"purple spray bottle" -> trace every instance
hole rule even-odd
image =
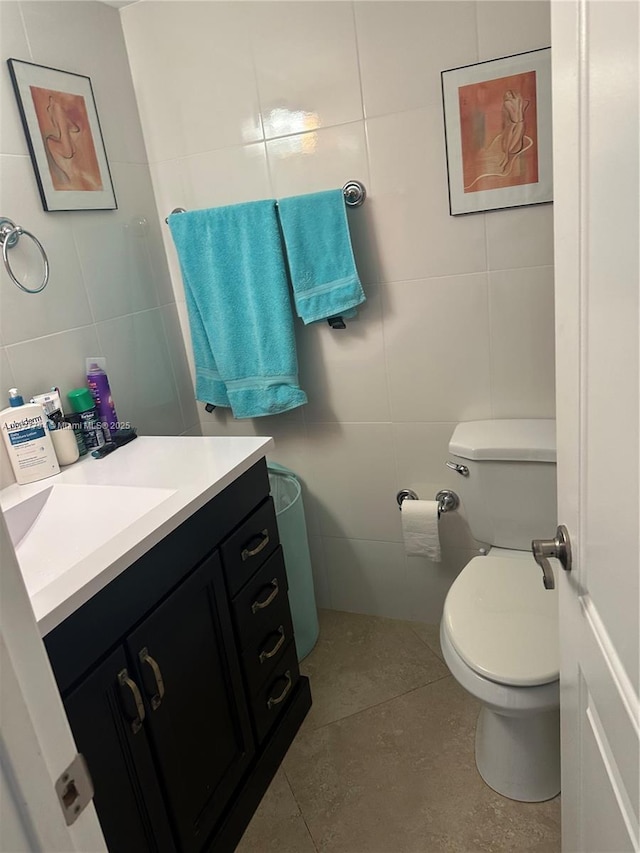
[[[86,372],[88,385],[96,404],[98,415],[107,439],[109,438],[111,432],[117,429],[118,420],[110,389],[108,378],[105,370],[106,362],[105,358],[92,357],[86,359]]]

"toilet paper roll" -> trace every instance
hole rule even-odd
[[[434,562],[440,562],[441,558],[438,523],[438,502],[422,500],[404,500],[402,504],[402,524],[405,550],[408,555],[423,556]]]

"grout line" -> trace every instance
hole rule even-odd
[[[302,819],[305,825],[308,834],[315,851],[318,853],[318,849],[305,816],[301,805],[295,792],[292,784],[288,776],[284,767],[284,762],[280,765],[289,789],[299,811],[299,815]]]
[[[443,658],[440,653],[433,648],[415,629],[411,621],[407,620],[409,623],[409,627],[418,639],[432,652],[441,663],[445,663]],[[427,622],[423,624],[428,624]]]
[[[444,680],[454,678],[449,671],[447,673],[423,684],[410,689],[388,699],[383,700],[367,707],[321,725],[316,728],[312,729],[310,733],[314,733],[333,725],[337,724],[384,705],[395,701],[400,698],[407,696],[415,692],[435,685]],[[439,663],[443,662],[438,658]]]

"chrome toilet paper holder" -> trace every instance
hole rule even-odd
[[[454,511],[459,507],[460,501],[459,496],[453,491],[449,489],[442,489],[435,494],[435,499],[438,503],[438,513],[439,517],[443,513]],[[415,491],[408,489],[402,489],[397,494],[396,498],[399,510],[401,510],[404,500],[418,500],[419,498]]]

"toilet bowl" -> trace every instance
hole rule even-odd
[[[486,557],[475,557],[462,571],[452,586],[446,599],[440,634],[443,655],[452,674],[463,688],[483,704],[476,728],[475,754],[478,770],[486,783],[500,794],[519,801],[538,802],[557,796],[560,789],[559,700],[557,597],[554,591],[545,590],[540,581],[540,570],[531,556],[523,552],[493,548]]]
[[[551,798],[560,791],[559,659],[557,592],[544,586],[542,574],[530,551],[531,539],[549,536],[555,528],[555,422],[547,420],[503,420],[461,423],[456,427],[448,447],[453,460],[449,465],[459,476],[456,486],[474,538],[492,546],[486,555],[472,559],[453,582],[445,601],[440,633],[444,658],[454,678],[482,704],[476,728],[475,755],[479,773],[490,787],[508,798],[533,803]]]

